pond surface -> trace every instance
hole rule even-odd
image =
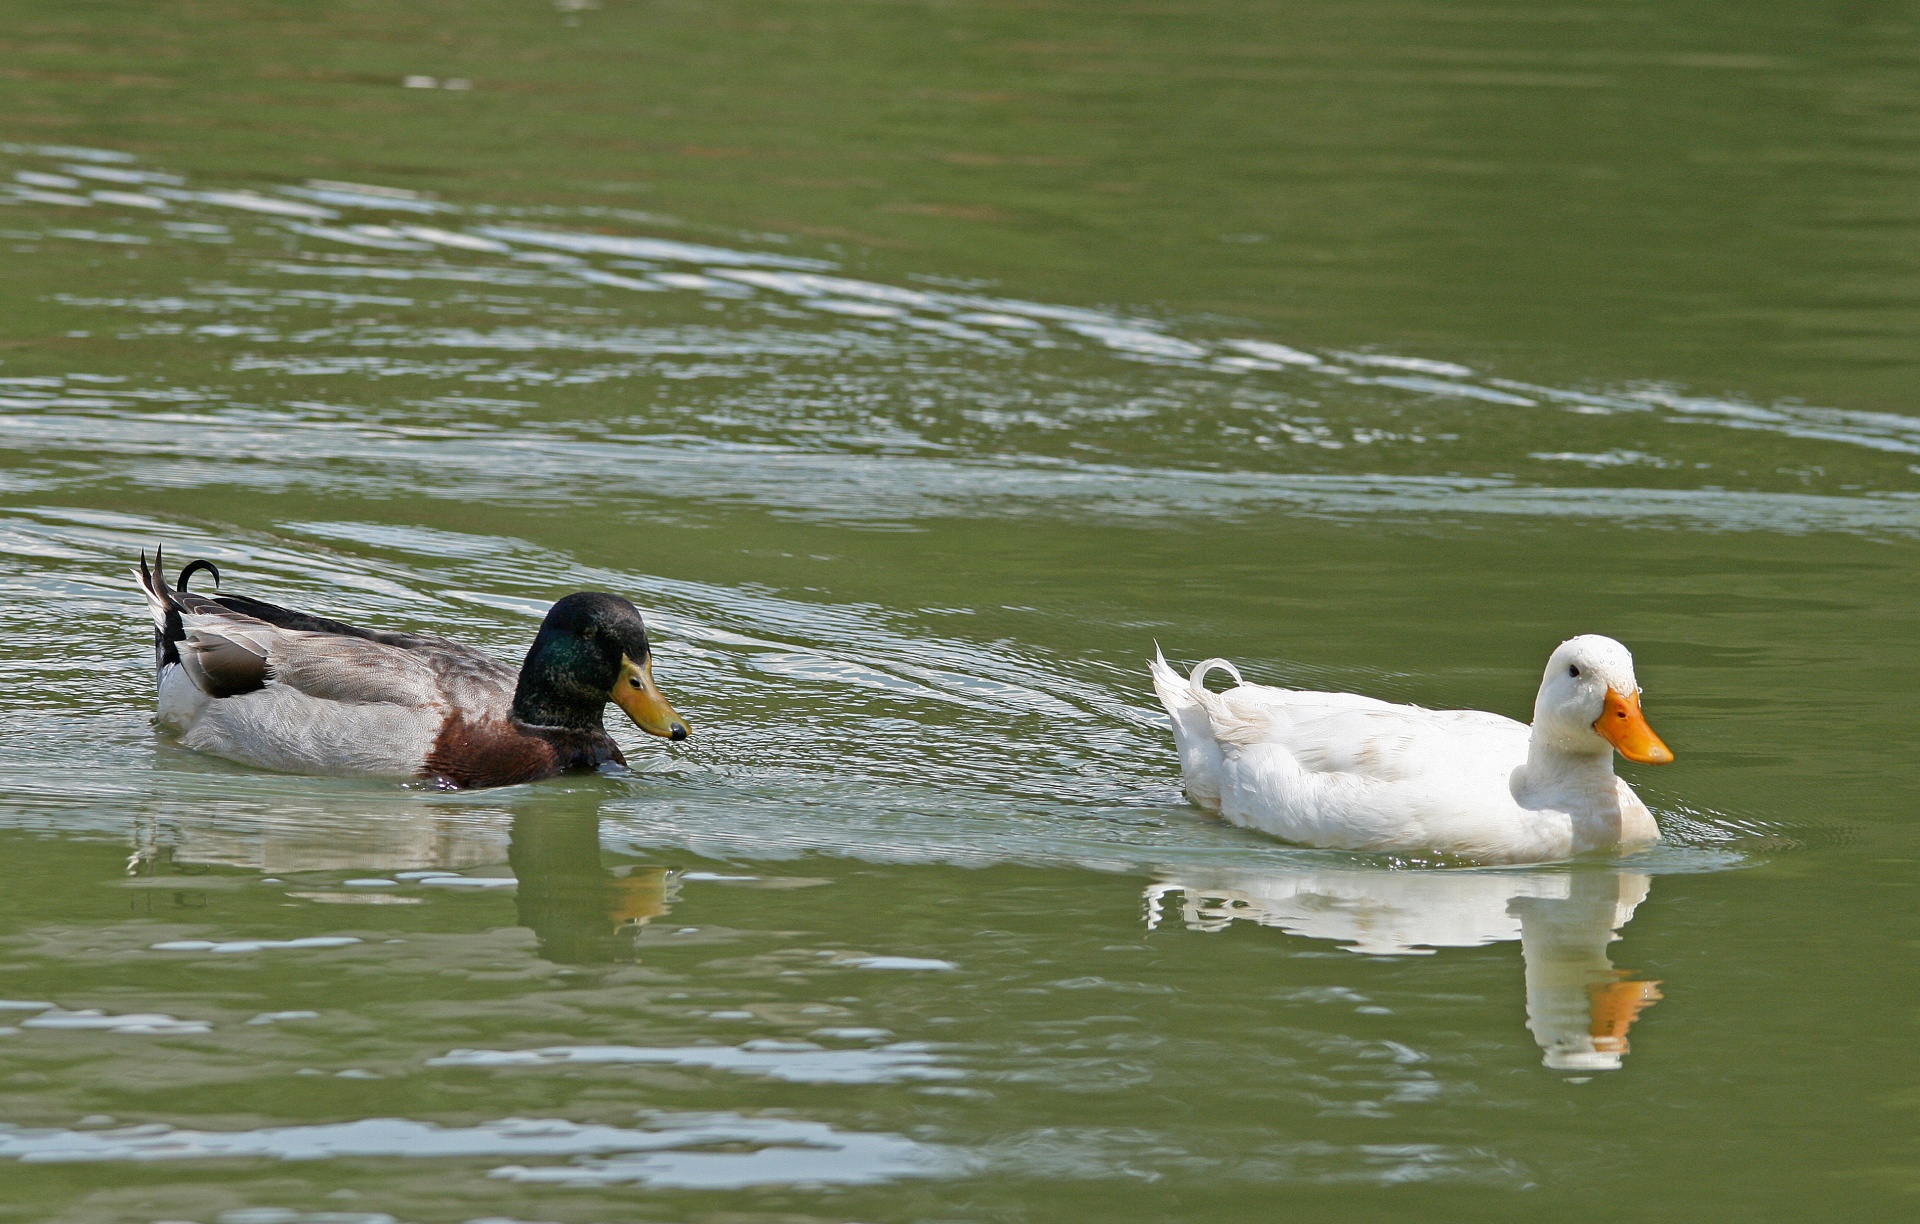
[[[0,81],[0,812],[0,1221],[234,1224],[1233,1220],[1897,1218],[1920,1189],[1914,720],[1920,461],[1914,337],[1920,132],[1912,5],[1245,4],[366,3],[145,6],[18,6]],[[229,588],[386,629],[434,629],[517,659],[551,599],[582,587],[630,595],[659,636],[657,677],[696,733],[676,746],[624,731],[633,771],[471,794],[268,774],[185,753],[154,735],[147,617],[126,568],[153,546],[219,562]],[[1666,842],[1629,859],[1503,870],[1293,849],[1209,821],[1187,805],[1144,661],[1230,656],[1252,679],[1526,716],[1546,653],[1579,631],[1627,642],[1674,766],[1624,769],[1661,818]]]

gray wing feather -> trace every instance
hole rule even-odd
[[[279,630],[271,643],[267,663],[272,680],[324,700],[353,704],[392,704],[415,708],[458,708],[471,717],[488,715],[507,716],[518,675],[500,661],[470,648],[440,641],[413,647],[330,634]]]
[[[190,630],[180,644],[181,665],[196,687],[211,697],[224,698],[259,689],[266,682],[267,649],[243,633],[222,633],[212,629],[197,627]]]
[[[443,704],[444,700],[437,670],[426,653],[369,640],[329,634],[281,630],[273,637],[267,662],[272,679],[320,699],[353,704],[381,703],[415,707]]]
[[[414,634],[405,645],[337,634],[283,628],[209,602],[197,601],[182,613],[186,635],[181,653],[183,664],[195,685],[216,698],[247,692],[270,680],[322,700],[356,705],[389,704],[415,708],[456,706],[473,714],[498,711],[503,717],[517,683],[517,672],[489,655],[443,639]]]

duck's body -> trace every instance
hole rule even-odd
[[[203,596],[184,589],[200,561],[183,570],[177,589],[143,559],[138,573],[154,619],[159,723],[189,748],[239,762],[287,772],[417,779],[456,788],[508,785],[625,760],[600,718],[607,702],[616,699],[644,730],[681,740],[688,730],[651,682],[649,648],[638,612],[617,596],[582,592],[557,602],[519,671],[483,652],[434,635],[372,631],[242,596]]]
[[[1173,722],[1187,793],[1194,802],[1241,826],[1309,846],[1376,851],[1438,851],[1488,863],[1537,862],[1653,842],[1660,835],[1652,814],[1612,768],[1612,751],[1639,752],[1641,739],[1607,739],[1594,724],[1616,721],[1651,742],[1639,760],[1672,759],[1640,717],[1630,655],[1612,639],[1589,636],[1565,642],[1548,666],[1532,727],[1489,712],[1430,710],[1351,694],[1306,692],[1243,683],[1217,695],[1203,687],[1207,671],[1232,665],[1209,659],[1184,680],[1159,657],[1151,664],[1155,687]]]

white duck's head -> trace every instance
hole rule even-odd
[[[1562,751],[1579,756],[1610,754],[1612,750],[1637,763],[1666,764],[1675,757],[1643,717],[1631,653],[1621,643],[1602,635],[1582,635],[1563,642],[1550,656],[1536,700],[1533,724],[1534,738]]]

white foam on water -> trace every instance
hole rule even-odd
[[[277,189],[283,194],[339,208],[429,214],[458,211],[457,207],[396,189],[347,184],[325,184],[310,183],[304,187],[282,187]]]
[[[650,281],[596,269],[582,268],[575,273],[581,280],[590,283],[644,292],[665,292],[663,286]]]
[[[557,1046],[526,1050],[456,1049],[426,1062],[431,1067],[527,1067],[565,1065],[664,1065],[705,1068],[796,1083],[823,1084],[871,1084],[963,1078],[963,1071],[943,1065],[923,1044],[899,1044],[873,1049],[827,1049],[810,1042],[763,1039],[732,1047],[643,1047],[616,1045]],[[708,1018],[721,1018],[728,1013],[714,1013]]]
[[[959,970],[959,965],[945,960],[896,956],[866,956],[841,959],[838,963],[862,969],[900,971],[930,971],[941,972]]]
[[[84,178],[132,186],[152,185],[181,186],[186,181],[182,176],[158,172],[97,165],[69,164],[59,167],[63,172]]]
[[[31,186],[65,191],[80,188],[82,184],[78,179],[67,175],[28,171],[21,171],[14,174],[15,181]]]
[[[152,195],[114,190],[94,190],[90,194],[93,199],[99,202],[160,211],[164,211],[170,208],[168,202]]]
[[[1337,351],[1332,355],[1351,364],[1366,366],[1401,369],[1420,373],[1456,377],[1471,377],[1476,372],[1469,367],[1450,362],[1391,355]]]
[[[1310,366],[1324,364],[1322,359],[1310,353],[1276,342],[1254,339],[1230,339],[1223,341],[1224,346],[1262,360],[1287,365],[1301,365]]]
[[[280,940],[240,940],[222,941],[200,940],[174,940],[150,945],[152,950],[171,952],[188,952],[201,951],[221,954],[246,953],[268,950],[336,948],[361,943],[361,938],[344,936],[317,936]]]
[[[1522,407],[1535,407],[1536,401],[1509,393],[1460,382],[1424,377],[1393,376],[1362,377],[1349,380],[1358,385],[1371,385],[1386,386],[1428,394],[1479,400],[1486,402]]]
[[[27,1129],[0,1124],[0,1158],[30,1163],[145,1162],[242,1159],[295,1160],[388,1158],[423,1159],[575,1159],[564,1165],[509,1165],[492,1170],[490,1176],[517,1182],[567,1185],[632,1184],[665,1189],[723,1189],[765,1185],[865,1185],[958,1172],[964,1163],[956,1152],[887,1133],[844,1131],[815,1121],[720,1114],[654,1114],[634,1128],[546,1119],[509,1118],[469,1127],[446,1127],[394,1117],[230,1132],[178,1129],[159,1124],[104,1130]],[[747,1150],[714,1151],[724,1144]]]
[[[303,224],[291,224],[286,227],[289,231],[324,240],[369,248],[394,251],[423,251],[431,249],[429,244],[409,239],[397,231],[379,232],[385,227],[345,227]]]
[[[427,242],[452,248],[484,253],[502,254],[512,250],[507,244],[491,239],[439,228],[417,225],[404,225],[397,227],[404,235]]]
[[[630,258],[740,266],[761,266],[807,269],[822,269],[834,266],[825,261],[757,252],[748,252],[662,239],[617,236],[510,226],[481,226],[472,228],[472,233],[506,243],[550,248],[577,253],[607,254]]]
[[[893,1031],[882,1028],[851,1026],[844,1027],[830,1027],[814,1030],[812,1035],[829,1039],[842,1040],[882,1041],[894,1036]]]
[[[7,199],[11,201],[20,201],[76,207],[91,207],[95,202],[87,197],[45,190],[14,187]]]
[[[296,201],[267,196],[250,191],[217,190],[183,193],[187,198],[218,206],[275,216],[321,220],[331,220],[340,216],[337,210]]]
[[[109,1014],[100,1009],[66,1010],[54,1007],[19,1023],[21,1029],[105,1032],[134,1035],[181,1035],[210,1032],[212,1027],[208,1022],[182,1020],[162,1013],[137,1013]]]

